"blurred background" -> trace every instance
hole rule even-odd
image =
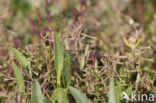
[[[138,23],[138,27],[142,28],[147,32],[146,36],[148,35],[147,39],[148,38],[155,34],[156,30],[155,31],[156,14],[155,16],[156,6],[156,1],[154,0],[97,0],[99,1],[93,0],[48,0],[49,10],[50,14],[49,15],[53,20],[53,25],[55,29],[62,32],[66,29],[77,21],[81,24],[83,21],[84,27],[83,32],[87,34],[88,35],[94,35],[98,37],[99,37],[99,39],[109,38],[108,35],[120,38],[118,35],[124,35],[129,32],[128,29],[128,21],[131,19]],[[31,28],[32,30],[32,24],[31,24],[29,16],[34,20],[34,24],[36,27],[38,20],[36,16],[36,8],[38,9],[41,16],[42,22],[45,25],[47,25],[44,20],[47,16],[46,11],[46,0],[10,0],[4,1],[6,0],[0,0],[0,22],[1,30],[0,34],[1,38],[1,45],[3,45],[4,41],[10,41],[16,38],[21,38],[17,41],[21,43],[20,47],[21,46],[25,45],[31,41],[30,35],[32,35]],[[9,43],[5,43],[5,45],[8,44],[7,48],[8,46],[9,48]],[[76,17],[73,17],[73,13],[74,15]],[[115,42],[114,39],[113,42]],[[6,36],[7,38],[4,37]]]
[[[6,0],[0,0],[0,56],[1,62],[0,60],[0,65],[7,61],[7,56],[9,47],[17,47],[24,48],[27,44],[31,43],[35,43],[39,42],[37,38],[41,23],[42,23],[44,29],[46,32],[46,28],[56,29],[55,30],[64,34],[69,34],[71,31],[73,25],[83,25],[81,31],[86,34],[92,36],[96,36],[98,39],[95,41],[89,41],[94,43],[94,47],[99,51],[99,55],[103,54],[103,50],[116,52],[120,47],[123,41],[123,37],[127,35],[127,37],[135,34],[133,29],[134,29],[130,22],[132,23],[135,22],[137,27],[135,27],[141,31],[138,36],[143,42],[146,46],[150,44],[152,46],[154,54],[156,49],[153,43],[156,43],[156,1],[154,0],[96,0]],[[52,19],[47,22],[47,18]]]

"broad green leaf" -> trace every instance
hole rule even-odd
[[[89,101],[85,95],[77,89],[73,87],[71,87],[70,85],[69,90],[74,98],[76,102],[77,103],[89,103]]]
[[[65,60],[65,66],[63,70],[63,74],[65,82],[67,89],[70,85],[71,79],[71,64],[70,57],[67,57]]]
[[[12,48],[12,50],[18,61],[23,67],[27,68],[29,65],[27,59],[26,60],[25,56],[21,55],[23,54],[17,50],[18,49]]]
[[[114,82],[114,78],[111,78],[110,81],[110,85],[109,94],[109,98],[108,103],[116,103],[115,94]]]
[[[42,91],[39,83],[36,79],[35,81],[32,88],[31,95],[31,99],[32,103],[44,103],[44,94],[43,96]]]
[[[61,72],[63,68],[64,57],[63,52],[60,41],[59,40],[59,39],[55,33],[53,34],[54,42],[54,48],[55,52],[54,53],[54,62],[57,74],[57,85],[60,86],[60,82]]]
[[[59,88],[55,89],[50,99],[52,102],[53,103],[69,103],[67,95],[63,88]]]
[[[17,80],[18,87],[19,86],[24,86],[24,80],[22,74],[14,62],[13,64],[12,62],[13,72]],[[22,92],[24,92],[25,93],[24,89],[23,87]]]

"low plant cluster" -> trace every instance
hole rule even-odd
[[[89,103],[89,101],[85,95],[83,94],[77,89],[71,86],[70,87],[71,77],[71,64],[70,57],[68,56],[66,56],[64,60],[64,54],[62,49],[61,44],[56,34],[54,32],[53,36],[54,40],[54,61],[57,77],[57,86],[55,86],[55,88],[52,95],[51,94],[50,100],[46,99],[45,98],[43,94],[39,83],[38,80],[34,80],[36,73],[30,65],[26,58],[22,54],[22,53],[18,51],[18,50],[14,48],[12,49],[14,54],[16,57],[19,63],[26,69],[27,69],[28,74],[30,75],[27,77],[34,81],[33,86],[32,84],[31,97],[31,102],[34,103],[51,103],[49,102],[56,103],[69,103],[69,101],[67,95],[67,90],[69,90],[72,95],[77,103]],[[24,79],[22,74],[18,68],[15,63],[12,63],[13,71],[15,76],[17,80],[18,87],[22,88],[20,90],[20,91],[22,94],[26,94],[25,88],[25,84]],[[63,78],[63,81],[64,85],[61,85],[61,74]],[[64,88],[60,87],[63,86],[64,86]],[[65,65],[64,63],[65,61]],[[63,74],[62,72],[63,70]],[[53,80],[52,82],[54,82]]]

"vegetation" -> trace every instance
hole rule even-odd
[[[85,0],[44,0],[46,1],[38,0],[37,2],[33,0],[2,0],[0,3],[0,78],[0,102],[3,103],[132,103],[134,100],[122,98],[125,96],[131,97],[132,93],[143,93],[145,94],[156,93],[156,48],[156,18],[155,7],[156,3],[155,0]]]

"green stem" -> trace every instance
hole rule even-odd
[[[57,87],[60,87],[60,74],[57,74]]]

